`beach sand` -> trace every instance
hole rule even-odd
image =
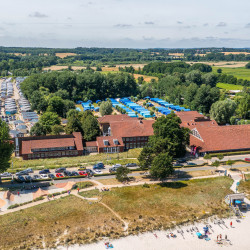
[[[215,224],[208,219],[208,223],[212,226],[212,231],[210,228],[210,236],[211,240],[207,241],[203,239],[198,239],[195,233],[192,234],[186,230],[196,226],[201,233],[204,233],[203,228],[206,224],[205,223],[196,223],[195,225],[191,225],[178,227],[172,231],[158,231],[141,234],[137,236],[130,236],[115,240],[108,240],[99,242],[95,244],[83,245],[77,245],[65,247],[58,247],[58,249],[65,250],[63,249],[74,250],[97,250],[106,249],[104,243],[105,242],[109,242],[113,245],[115,250],[163,250],[167,249],[174,250],[209,250],[225,248],[225,249],[242,250],[250,250],[250,211],[248,214],[244,214],[246,217],[237,221],[237,218],[224,219],[225,224]],[[222,234],[222,239],[225,239],[226,234],[228,241],[223,240],[224,245],[219,245],[216,243],[217,235]],[[177,237],[168,239],[166,235],[171,232],[175,233]],[[184,232],[183,236],[177,232],[181,230]],[[233,224],[232,229],[230,225],[231,220]],[[154,237],[154,232],[158,237]]]

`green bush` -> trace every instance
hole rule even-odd
[[[22,204],[13,204],[15,205],[11,205],[6,209],[13,209],[20,206]]]
[[[150,188],[149,184],[145,183],[141,186],[144,188]]]
[[[44,198],[45,197],[42,196],[38,197],[32,201],[34,202],[42,200],[44,200]]]

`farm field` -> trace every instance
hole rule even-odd
[[[211,66],[223,68],[238,68],[243,67],[248,63],[244,61],[245,62],[237,61],[239,62],[233,61],[228,61],[212,62],[195,62],[189,61],[191,62],[186,62],[190,64],[201,63],[207,64]]]
[[[219,88],[229,90],[242,90],[243,88],[243,86],[242,85],[238,85],[223,83],[217,83],[216,87],[217,86]]]
[[[222,69],[222,73],[232,75],[238,78],[239,79],[250,80],[250,69],[247,69],[243,67],[239,68],[224,68]],[[218,68],[220,67],[213,67],[213,72],[215,72],[216,73]]]
[[[56,56],[60,58],[64,58],[68,56],[74,56],[77,54],[73,53],[56,53]]]
[[[59,71],[60,70],[66,69],[69,67],[67,66],[54,65],[52,66],[43,68],[43,70]],[[72,66],[72,69],[75,70],[86,69],[86,67],[80,66]]]

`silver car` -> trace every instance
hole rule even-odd
[[[12,174],[8,172],[7,172],[0,174],[1,177],[12,177]]]

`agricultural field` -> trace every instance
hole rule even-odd
[[[68,56],[74,56],[77,54],[73,53],[56,53],[56,56],[60,58],[64,58]]]
[[[241,68],[222,68],[222,73],[235,76],[235,77],[239,79],[248,80],[250,81],[250,69],[247,69],[243,67],[239,67]],[[213,72],[215,72],[216,73],[218,68],[220,67],[213,67]]]
[[[211,66],[222,68],[224,69],[225,68],[238,68],[243,67],[248,63],[244,61],[243,62],[239,61],[228,61],[212,62],[214,61],[210,62],[195,62],[189,61],[191,62],[186,62],[190,64],[201,63],[207,64]]]
[[[243,86],[242,85],[238,85],[223,83],[217,83],[216,87],[217,86],[219,88],[229,90],[242,90],[243,88]]]

